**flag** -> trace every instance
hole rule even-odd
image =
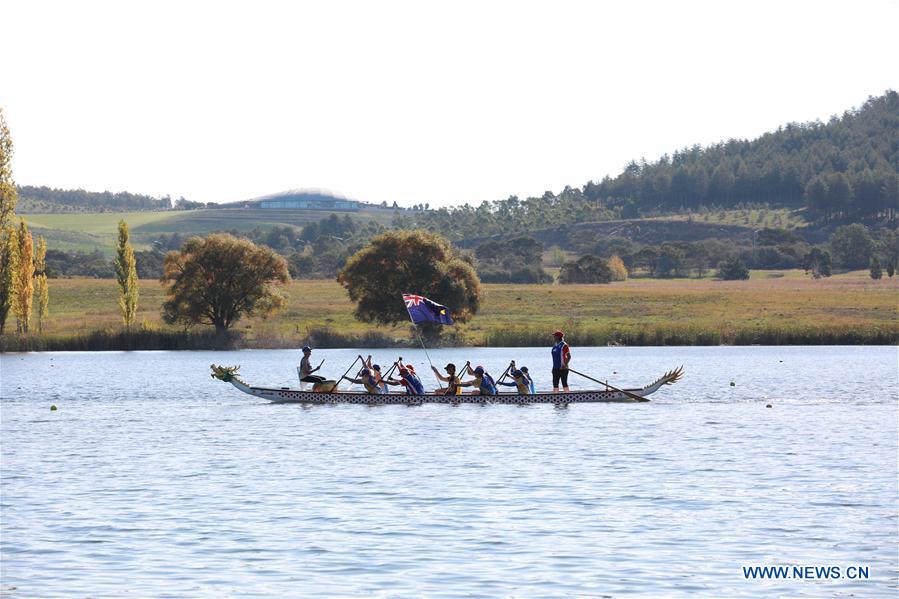
[[[419,295],[403,294],[403,299],[412,322],[416,324],[423,322],[437,322],[448,325],[452,325],[453,321],[448,312],[446,307],[424,297]]]

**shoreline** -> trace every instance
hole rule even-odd
[[[220,336],[207,332],[161,331],[101,331],[66,336],[0,335],[0,353],[50,352],[61,351],[163,351],[295,349],[308,344],[320,349],[356,349],[418,348],[420,343],[414,338],[392,338],[378,332],[359,335],[347,335],[325,330],[314,330],[304,337],[266,337],[259,339],[249,339],[238,333]],[[700,347],[737,346],[899,346],[899,331],[873,328],[861,330],[823,327],[815,329],[760,329],[756,327],[734,330],[691,329],[665,328],[648,328],[642,331],[574,331],[567,336],[575,345],[585,347]],[[432,349],[460,347],[487,348],[539,347],[546,344],[544,330],[512,330],[490,333],[479,342],[464,342],[454,337],[427,344]]]

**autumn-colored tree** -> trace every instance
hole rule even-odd
[[[626,281],[628,276],[628,271],[622,259],[617,255],[612,255],[608,261],[608,266],[612,273],[612,281]]]
[[[167,299],[163,306],[163,319],[170,324],[180,323],[189,326],[196,324],[212,324],[220,335],[244,315],[265,315],[286,304],[286,298],[278,288],[290,282],[286,260],[268,248],[258,246],[250,241],[225,234],[213,234],[204,238],[194,237],[187,240],[179,251],[168,252],[164,260],[164,273],[160,280],[166,287]]]
[[[19,267],[19,251],[17,231],[14,227],[8,226],[0,231],[0,334],[4,333],[7,319],[10,311],[15,303],[15,282]]]
[[[132,326],[135,318],[139,291],[135,255],[129,240],[129,230],[125,221],[121,220],[118,224],[118,237],[116,246],[115,269],[117,281],[120,288],[120,297],[119,304],[124,324],[128,329]]]
[[[581,284],[608,283],[613,280],[613,274],[606,261],[598,257],[588,254],[573,262],[567,262],[561,268],[558,280],[560,284]]]
[[[1,107],[0,110],[0,231],[2,231],[11,220],[18,198],[17,190],[12,174],[11,162],[13,154],[13,142]]]
[[[15,303],[15,282],[19,264],[18,257],[18,241],[15,228],[9,225],[18,199],[17,191],[12,174],[11,162],[13,153],[13,144],[3,112],[0,107],[0,251],[0,299],[0,334],[3,333],[9,312]]]
[[[350,299],[356,303],[355,315],[360,321],[388,324],[408,322],[409,317],[402,299],[403,292],[422,295],[448,307],[453,319],[459,322],[469,321],[478,311],[481,298],[480,281],[469,259],[458,251],[442,236],[420,230],[392,231],[374,237],[369,245],[350,257],[337,279],[346,289]]]
[[[49,296],[48,283],[46,273],[46,242],[43,236],[39,236],[35,253],[34,260],[35,293],[38,298],[38,308],[36,313],[38,328],[38,332],[42,334],[42,326],[45,319],[49,313]]]
[[[17,320],[17,332],[24,334],[28,333],[31,316],[34,290],[34,261],[34,249],[32,235],[28,230],[24,220],[20,220],[20,224],[17,232],[18,252],[18,269],[14,276],[14,288],[15,300],[13,306],[13,310]]]

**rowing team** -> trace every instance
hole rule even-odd
[[[536,393],[534,383],[529,374],[527,367],[518,368],[513,360],[500,380],[496,380],[481,366],[472,367],[468,361],[462,371],[473,378],[463,382],[454,364],[450,363],[445,366],[445,376],[432,366],[433,371],[440,381],[447,383],[445,387],[439,389],[434,393],[445,395],[462,395],[464,386],[473,388],[471,395],[496,395],[498,386],[516,387],[519,394],[524,395]],[[412,364],[404,364],[401,357],[394,365],[399,375],[398,379],[390,377],[393,367],[383,376],[380,365],[373,363],[369,355],[356,377],[343,376],[342,378],[352,383],[363,385],[369,394],[389,394],[389,386],[403,386],[407,395],[425,395],[424,387]],[[311,368],[311,347],[303,347],[304,356],[299,369],[301,381],[320,386],[327,382],[324,378],[313,374],[322,366]],[[514,382],[503,382],[507,372]],[[336,385],[328,385],[328,391],[332,392],[336,390]]]

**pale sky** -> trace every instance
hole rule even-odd
[[[896,34],[899,17],[898,0],[845,1],[491,2],[319,2],[83,1],[0,0],[4,50],[0,59],[0,100],[15,142],[14,174],[18,184],[180,196],[197,201],[234,201],[293,188],[326,188],[363,201],[449,205],[537,195],[618,174],[630,159],[650,159],[696,143],[706,145],[729,138],[751,138],[791,121],[824,120],[899,85]]]

